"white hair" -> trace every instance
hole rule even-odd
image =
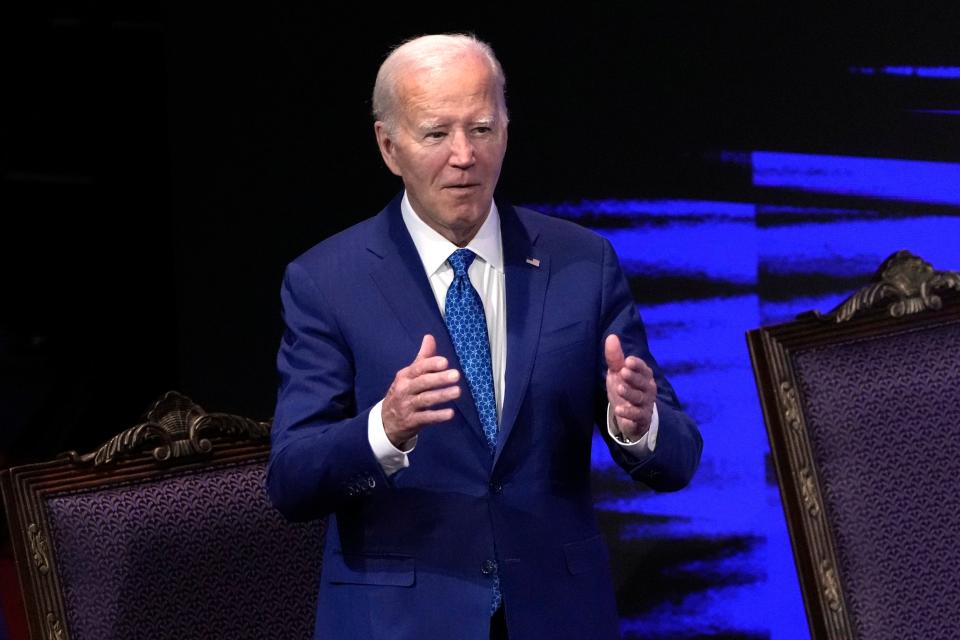
[[[372,111],[375,119],[384,122],[388,131],[392,130],[398,101],[398,81],[401,73],[412,68],[427,70],[436,69],[446,66],[452,60],[466,53],[479,54],[488,62],[499,90],[499,106],[505,121],[508,117],[505,101],[505,74],[490,45],[471,34],[454,33],[422,36],[405,41],[391,51],[380,67],[375,82],[372,99]]]

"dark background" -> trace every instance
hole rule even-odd
[[[917,65],[960,61],[958,9],[847,7],[843,12],[767,7],[765,3],[718,3],[697,7],[661,2],[578,11],[552,9],[524,19],[501,7],[454,11],[407,7],[405,11],[369,7],[353,11],[305,2],[214,8],[198,3],[179,9],[144,1],[124,3],[6,3],[0,15],[3,68],[0,141],[3,240],[0,321],[0,446],[7,464],[87,447],[134,422],[165,389],[180,389],[207,409],[270,417],[275,391],[274,354],[281,332],[277,291],[284,265],[315,242],[379,210],[401,185],[382,165],[372,135],[369,95],[377,67],[390,45],[423,32],[470,30],[493,44],[507,72],[512,135],[499,191],[519,203],[617,197],[741,197],[752,188],[737,167],[715,161],[720,149],[776,149],[956,160],[958,140],[917,126],[898,128],[908,96],[890,83],[858,83],[845,69],[884,58]],[[941,98],[932,93],[921,102],[935,106]]]

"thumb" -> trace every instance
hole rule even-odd
[[[617,371],[621,369],[624,365],[624,356],[621,344],[618,336],[614,334],[607,335],[604,345],[604,354],[608,370]]]
[[[434,337],[430,334],[425,334],[420,348],[415,359],[417,361],[433,356],[436,352],[436,343]]]

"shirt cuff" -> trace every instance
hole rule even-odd
[[[619,446],[638,459],[642,459],[650,455],[654,452],[656,447],[659,424],[659,417],[656,403],[654,402],[650,425],[647,431],[638,441],[630,443],[625,442],[616,422],[616,418],[612,411],[612,406],[608,403],[607,416],[607,423],[608,433]]]
[[[402,450],[395,447],[386,435],[382,420],[382,400],[372,407],[368,415],[367,435],[370,446],[386,476],[390,476],[402,469],[409,467],[409,459],[408,454],[414,450],[417,442],[417,435],[405,443],[406,449]]]

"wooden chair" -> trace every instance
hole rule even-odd
[[[748,342],[813,638],[860,638],[868,640],[956,637],[960,605],[960,375],[960,273],[943,272],[903,250],[887,258],[871,283],[828,314],[808,313],[791,322],[748,332]]]
[[[263,486],[270,424],[230,415],[207,413],[184,396],[170,392],[155,404],[143,423],[124,431],[86,456],[70,453],[56,460],[13,468],[2,474],[2,487],[31,637],[38,640],[96,640],[149,638],[153,640],[311,638],[325,531],[323,522],[290,524],[268,503]]]

